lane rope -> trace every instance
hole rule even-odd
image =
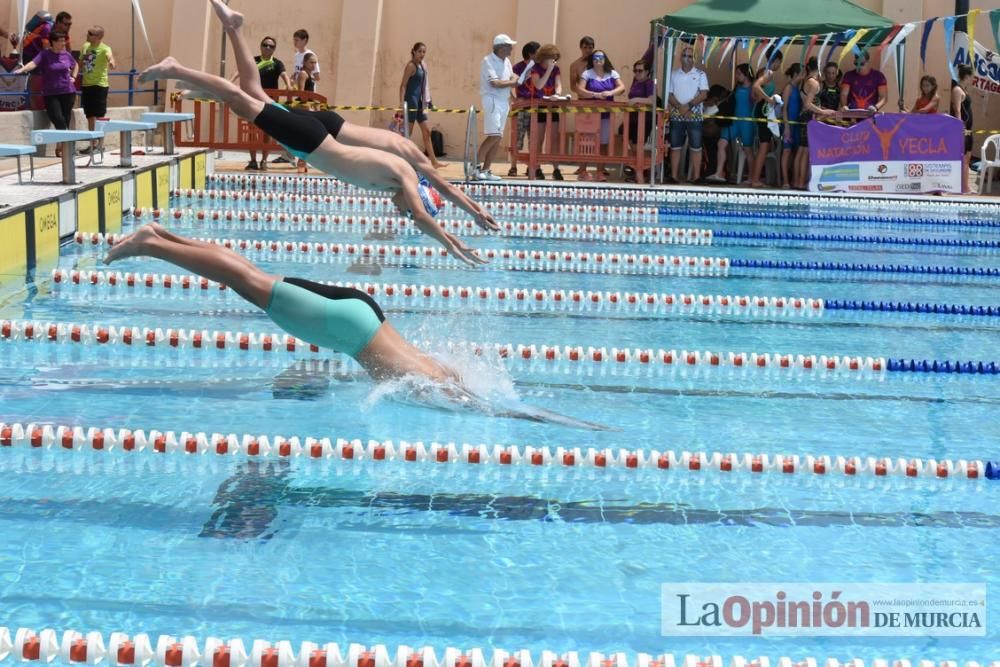
[[[606,242],[610,243],[696,245],[777,245],[781,242],[832,244],[848,247],[888,246],[943,247],[957,249],[1000,249],[1000,240],[965,239],[753,231],[681,227],[577,223],[573,222],[506,222],[500,221],[500,237]],[[421,233],[411,219],[399,216],[391,217],[261,212],[242,209],[208,209],[175,208],[144,210],[138,220],[172,221],[191,225],[202,223],[210,229],[223,229],[235,231],[322,231],[381,232],[417,235]],[[435,221],[451,233],[487,237],[496,234],[483,229],[472,220],[439,219]],[[726,243],[730,241],[764,241],[764,244]]]
[[[686,655],[638,653],[630,656],[622,652],[605,654],[596,652],[582,655],[575,651],[560,653],[548,650],[533,653],[526,649],[511,651],[500,649],[448,647],[441,652],[430,646],[414,647],[400,645],[394,651],[382,644],[370,646],[351,642],[343,652],[337,643],[300,642],[298,652],[290,641],[252,640],[249,651],[241,639],[226,640],[210,636],[202,640],[189,635],[184,636],[110,633],[106,642],[103,633],[66,630],[61,635],[49,627],[40,631],[24,627],[12,629],[0,625],[0,660],[46,664],[58,660],[65,664],[95,665],[106,659],[108,664],[144,667],[194,667],[199,664],[216,667],[679,667],[722,667],[726,664],[720,655]],[[855,658],[842,663],[839,658],[822,661],[812,656],[797,660],[783,655],[776,660],[777,667],[866,667],[863,660]],[[749,659],[736,654],[728,661],[728,667],[772,667],[767,655]],[[871,667],[910,667],[910,661],[874,659]],[[935,667],[936,661],[922,660],[919,667]],[[959,667],[958,661],[945,661],[940,667]],[[968,661],[962,667],[981,667],[980,662]],[[1000,659],[981,666],[1000,667]]]
[[[1000,480],[1000,461],[845,456],[781,455],[723,452],[626,449],[622,448],[540,447],[514,445],[394,441],[266,435],[125,429],[29,423],[0,423],[0,447],[81,451],[88,450],[234,456],[322,459],[357,461],[391,461],[451,464],[677,470],[695,472],[729,472],[886,477],[955,478],[973,480]]]
[[[541,250],[530,250],[518,248],[478,249],[479,256],[493,263],[494,268],[514,270],[553,270],[580,273],[702,276],[723,277],[728,274],[730,259],[723,257],[635,254]],[[270,241],[258,239],[217,239],[195,236],[196,240],[250,253],[261,253],[269,258],[280,258],[285,261],[346,262],[368,259],[412,265],[452,268],[462,264],[442,247],[371,244],[352,244],[294,241]],[[77,244],[93,246],[112,245],[122,239],[123,235],[77,232],[74,237]]]
[[[324,231],[387,232],[418,236],[422,233],[408,217],[369,217],[361,215],[291,214],[230,209],[206,209],[176,208],[165,211],[160,209],[144,210],[138,220],[174,221],[190,224],[204,223],[211,228],[239,231]],[[499,222],[501,237],[626,243],[712,245],[713,230],[676,227],[625,226],[579,223]],[[470,220],[461,220],[437,218],[436,222],[450,232],[467,236],[496,236]]]
[[[478,183],[454,183],[471,196],[542,198],[546,200],[561,199],[589,199],[634,202],[654,206],[668,202],[752,204],[756,206],[776,206],[782,209],[859,209],[897,214],[904,212],[927,214],[928,210],[954,216],[958,212],[1000,215],[1000,204],[971,199],[965,200],[942,200],[936,197],[912,197],[889,199],[836,194],[797,193],[792,194],[729,190],[698,189],[694,191],[651,189],[647,187],[604,184],[597,188],[570,184],[546,185],[510,181],[498,184]],[[331,194],[366,191],[332,177],[256,174],[212,174],[205,183],[237,186],[241,189],[257,189],[281,186],[288,192]]]
[[[308,213],[329,213],[332,206],[344,212],[376,214],[393,216],[399,214],[399,210],[390,198],[367,195],[336,195],[235,192],[223,190],[181,190],[174,196],[178,201],[201,205],[206,201],[233,202],[236,206],[252,204],[256,210],[274,210],[278,212],[289,212],[289,206],[293,207],[291,212]],[[657,222],[659,214],[657,208],[601,204],[576,204],[570,203],[483,201],[480,205],[490,213],[496,215],[529,215],[536,219],[591,222]],[[449,216],[465,218],[468,214],[446,199],[441,207]]]
[[[819,315],[825,310],[858,311],[988,317],[1000,317],[1000,306],[837,299],[795,296],[722,295],[547,289],[508,287],[354,282],[348,281],[318,281],[326,284],[358,289],[380,299],[424,303],[489,305],[497,309],[566,310],[616,309],[637,312],[674,312],[693,313]],[[145,287],[199,294],[225,291],[225,286],[193,274],[186,275],[108,271],[53,269],[50,277],[57,284],[115,288]]]
[[[508,309],[586,311],[594,309],[649,313],[653,312],[769,314],[816,316],[824,311],[824,300],[819,298],[745,295],[715,295],[494,287],[333,281],[319,281],[325,284],[355,288],[386,302],[404,301],[409,303],[454,305],[467,303],[479,307],[486,305],[498,309]],[[123,290],[134,288],[165,290],[201,296],[216,293],[235,294],[222,285],[193,274],[186,275],[55,269],[50,274],[56,284]]]
[[[774,370],[789,373],[851,374],[868,378],[879,378],[886,372],[997,375],[1000,369],[997,362],[909,359],[863,356],[681,350],[657,348],[625,348],[597,346],[459,342],[447,341],[443,346],[448,352],[494,357],[529,366],[529,370],[548,370],[563,362],[570,362],[570,366],[612,368],[629,366],[648,373],[690,367]],[[58,344],[104,345],[131,349],[148,347],[297,353],[320,354],[321,348],[286,334],[253,332],[160,328],[7,319],[0,321],[0,341]],[[432,349],[439,345],[434,341],[421,341],[419,345]]]
[[[894,264],[743,259],[714,256],[694,256],[582,252],[563,250],[531,250],[520,248],[486,248],[477,251],[479,256],[494,263],[494,267],[512,270],[533,270],[584,273],[728,277],[731,268],[841,273],[845,272],[950,276],[966,278],[1000,277],[1000,268]],[[194,237],[198,240],[248,252],[259,252],[288,261],[342,262],[362,259],[399,260],[424,266],[451,267],[461,263],[449,255],[443,247],[284,241],[255,239],[227,239]],[[77,232],[74,237],[77,244],[98,246],[117,243],[123,235]]]

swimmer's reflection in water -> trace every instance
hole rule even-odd
[[[264,463],[249,461],[220,486],[213,503],[217,507],[199,536],[206,537],[242,539],[270,539],[281,529],[275,525],[281,507],[299,507],[353,509],[370,517],[372,513],[388,516],[418,512],[500,521],[533,521],[596,524],[685,525],[756,528],[906,528],[1000,528],[1000,516],[976,512],[864,512],[790,509],[766,507],[742,509],[704,509],[681,503],[631,503],[623,499],[603,499],[568,501],[529,495],[509,496],[482,494],[416,494],[387,491],[369,491],[319,487],[291,486],[291,465],[286,461]]]
[[[331,286],[303,279],[267,274],[241,255],[228,248],[187,238],[172,233],[152,222],[113,245],[104,261],[109,264],[128,257],[145,256],[158,258],[228,286],[246,300],[264,310],[271,320],[289,334],[316,346],[345,353],[355,359],[374,380],[411,384],[410,397],[443,407],[446,400],[452,407],[481,411],[486,414],[590,430],[610,430],[606,426],[565,416],[516,402],[498,406],[469,388],[457,371],[407,342],[386,320],[381,308],[369,295],[356,289]]]

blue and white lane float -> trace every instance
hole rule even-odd
[[[574,368],[582,370],[629,368],[642,373],[658,373],[685,368],[717,368],[769,370],[780,373],[811,374],[842,374],[874,379],[889,373],[929,373],[979,375],[1000,375],[1000,364],[994,361],[964,361],[892,358],[864,356],[666,349],[499,343],[449,342],[444,346],[449,352],[501,358],[509,364],[527,365],[531,371]],[[317,355],[332,353],[287,334],[276,333],[140,327],[6,319],[0,321],[0,341],[45,344],[106,346],[128,350],[147,348],[209,350]],[[433,342],[423,342],[423,347],[435,347]]]
[[[382,300],[420,305],[441,305],[468,304],[500,311],[514,310],[575,312],[610,311],[652,313],[818,316],[827,310],[989,317],[1000,317],[1000,307],[957,304],[836,299],[823,299],[815,297],[664,293],[547,289],[508,287],[321,281],[325,284],[358,289]],[[186,275],[111,271],[54,269],[50,276],[56,284],[98,289],[130,291],[139,287],[145,295],[152,290],[192,295],[231,294],[225,286],[193,274]]]
[[[478,250],[479,256],[493,263],[495,269],[637,275],[674,275],[724,277],[729,275],[731,267],[750,271],[767,270],[836,273],[895,274],[954,277],[963,279],[1000,277],[1000,268],[920,265],[771,260],[756,260],[711,256],[695,256],[592,252],[514,248],[487,249]],[[211,243],[265,258],[316,263],[346,262],[362,260],[377,260],[391,266],[395,263],[445,268],[458,267],[461,263],[449,255],[443,247],[373,244],[360,244],[254,239],[227,239],[196,237],[200,241]],[[123,235],[76,232],[75,239],[78,244],[96,246],[117,243]]]
[[[798,455],[618,448],[544,447],[514,445],[375,440],[254,434],[183,432],[40,423],[0,423],[0,449],[13,448],[88,451],[119,451],[128,453],[177,454],[318,459],[325,460],[482,465],[571,468],[642,469],[705,473],[790,474],[879,478],[921,478],[981,480],[1000,480],[1000,461],[813,455]]]
[[[471,647],[462,649],[450,647],[441,652],[430,646],[416,647],[400,645],[393,651],[385,645],[348,644],[343,651],[337,643],[302,642],[297,648],[289,641],[250,640],[250,650],[241,639],[225,640],[211,636],[201,640],[192,636],[109,633],[106,641],[103,632],[56,631],[52,629],[14,628],[0,627],[0,661],[45,664],[58,660],[63,664],[94,665],[106,660],[108,665],[140,667],[359,667],[773,667],[768,656],[752,658],[736,655],[726,663],[720,655],[627,654],[623,652],[579,654],[576,650],[561,654],[547,649],[535,654],[525,649],[511,651]],[[823,663],[816,657],[794,658],[782,656],[775,661],[776,667],[867,667],[863,660],[855,658],[842,662],[840,658],[829,658]],[[989,663],[921,660],[918,667],[1000,667],[1000,660]],[[911,661],[874,659],[870,667],[911,667]]]
[[[500,237],[640,244],[771,246],[811,247],[816,244],[851,248],[877,246],[986,251],[1000,249],[1000,240],[909,237],[905,236],[747,231],[690,227],[651,226],[566,222],[520,222],[500,221]],[[169,221],[175,224],[236,231],[308,231],[370,233],[375,232],[406,235],[416,235],[421,233],[411,219],[397,216],[336,215],[262,212],[239,209],[208,209],[174,208],[141,210],[135,220]],[[497,234],[483,229],[471,220],[437,219],[448,232],[469,236],[489,236]]]

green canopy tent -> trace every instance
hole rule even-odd
[[[669,94],[669,69],[673,59],[674,40],[678,33],[685,33],[693,38],[697,35],[726,38],[786,38],[785,44],[803,44],[813,35],[833,34],[837,37],[849,30],[869,29],[860,45],[880,45],[895,27],[892,21],[878,14],[854,4],[848,0],[697,0],[678,12],[653,19],[651,23],[654,38],[666,30],[673,36],[668,36],[664,56],[663,97],[665,101]],[[654,58],[654,78],[658,75],[660,58]],[[898,77],[901,88],[902,76],[899,71]],[[654,115],[654,132],[658,120]],[[898,58],[897,70],[903,62]]]
[[[883,34],[894,25],[891,21],[876,13],[858,6],[847,0],[697,0],[678,12],[654,19],[652,23],[688,33],[722,37],[766,37],[823,34],[861,28],[880,28]]]

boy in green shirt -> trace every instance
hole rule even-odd
[[[87,32],[87,39],[80,53],[80,70],[82,74],[81,102],[88,124],[88,129],[94,131],[97,118],[106,116],[107,111],[107,100],[109,88],[108,69],[117,69],[111,48],[103,42],[104,30],[102,26],[95,26]],[[89,153],[97,147],[97,141],[92,141],[90,147],[80,152]]]

